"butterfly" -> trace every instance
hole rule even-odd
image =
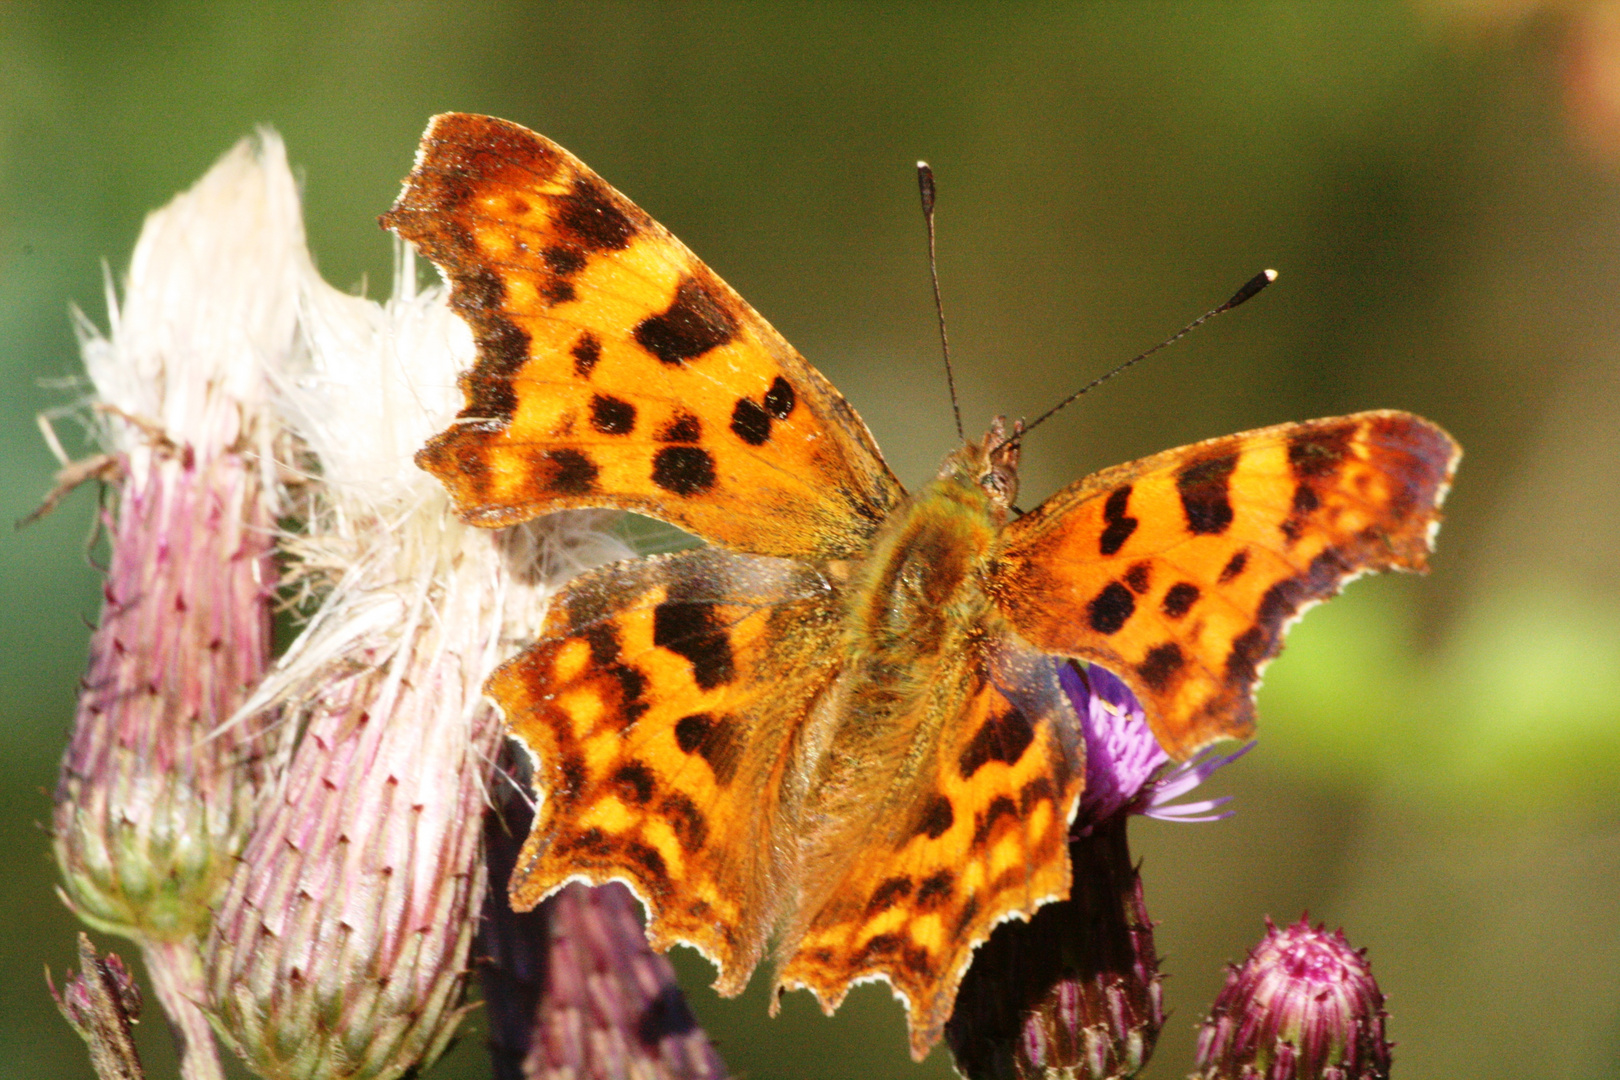
[[[948,456],[934,479],[908,495],[853,408],[768,323],[667,231],[558,145],[514,123],[482,116],[445,113],[432,119],[401,195],[382,220],[439,266],[478,345],[459,418],[420,451],[417,462],[441,480],[466,521],[497,528],[566,508],[611,506],[663,520],[708,542],[695,550],[610,564],[579,576],[557,596],[535,643],[492,675],[485,689],[532,758],[538,814],[508,888],[514,908],[529,908],[570,881],[625,881],[645,903],[653,946],[691,945],[716,964],[720,993],[739,994],[775,936],[777,991],[807,987],[830,1014],[856,982],[885,978],[905,1004],[914,1057],[937,1042],[974,949],[997,924],[1069,895],[1067,836],[1086,774],[1077,720],[1057,681],[1058,665],[1072,659],[1105,666],[1137,693],[1160,745],[1181,760],[1216,740],[1249,736],[1259,675],[1302,610],[1365,571],[1424,568],[1460,450],[1442,429],[1407,412],[1379,411],[1265,428],[1168,451],[1077,480],[1022,517],[1014,513],[1020,434],[998,422]]]

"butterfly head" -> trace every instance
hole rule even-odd
[[[1016,500],[1018,485],[1017,474],[1023,427],[1022,420],[1015,422],[1009,435],[1004,417],[996,417],[982,441],[969,441],[946,458],[937,477],[941,480],[951,480],[982,489],[999,512],[1004,514]]]

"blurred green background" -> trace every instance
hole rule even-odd
[[[374,218],[391,203],[428,115],[448,109],[494,112],[554,136],[667,225],[779,327],[860,408],[902,479],[920,482],[954,442],[933,323],[911,163],[926,157],[941,177],[941,273],[969,430],[998,413],[1034,415],[1089,377],[1169,333],[1265,265],[1282,271],[1268,294],[1071,408],[1025,446],[1025,506],[1086,471],[1184,442],[1275,422],[1374,407],[1410,408],[1446,425],[1467,449],[1431,577],[1366,580],[1300,624],[1261,694],[1261,747],[1211,784],[1238,812],[1218,825],[1135,825],[1172,1011],[1151,1076],[1183,1076],[1202,1009],[1270,917],[1312,914],[1366,946],[1389,1001],[1399,1074],[1428,1077],[1620,1077],[1620,164],[1620,13],[1609,3],[1219,3],[962,5],[96,4],[0,3],[0,441],[8,461],[0,517],[22,518],[49,486],[54,465],[33,426],[35,412],[70,401],[78,363],[67,305],[105,325],[101,260],[121,273],[142,220],[259,123],[279,128],[304,181],[310,246],[333,284],[386,293],[391,251]],[[99,588],[83,550],[95,496],[84,489],[51,517],[0,542],[0,898],[0,1077],[90,1076],[82,1046],[47,1002],[39,970],[72,959],[74,925],[55,898],[44,822]],[[829,1021],[800,993],[767,1021],[762,979],[738,1002],[715,997],[702,961],[676,956],[695,1008],[736,1074],[749,1077],[949,1076],[943,1050],[918,1067],[906,1058],[901,1013],[882,988],[864,987]],[[485,1076],[477,1014],[438,1076]],[[142,1030],[152,1076],[173,1075],[156,1012]]]

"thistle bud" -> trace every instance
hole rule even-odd
[[[1384,998],[1372,976],[1364,951],[1352,949],[1341,931],[1329,935],[1321,925],[1313,929],[1303,916],[1299,922],[1279,930],[1268,921],[1266,936],[1241,966],[1229,966],[1226,983],[1199,1032],[1195,1080],[1387,1080],[1391,1067],[1390,1048],[1385,1036]]]
[[[274,797],[264,809],[214,921],[209,947],[210,992],[217,1025],[254,1072],[272,1078],[392,1077],[424,1068],[447,1046],[461,1014],[468,956],[485,884],[480,825],[502,730],[480,687],[492,667],[538,626],[551,588],[542,564],[549,551],[612,541],[594,527],[601,515],[580,515],[494,533],[455,521],[441,488],[411,462],[415,449],[456,412],[455,372],[471,357],[471,333],[451,313],[443,290],[413,294],[414,266],[405,260],[399,297],[386,305],[338,294],[311,273],[302,290],[311,375],[287,391],[288,423],[304,439],[319,472],[307,534],[287,546],[303,586],[321,597],[321,604],[247,709],[277,707],[302,733]]]
[[[122,304],[109,292],[110,331],[104,338],[80,319],[84,360],[96,392],[93,408],[104,451],[93,469],[69,466],[63,476],[92,472],[111,481],[115,497],[104,521],[111,541],[104,602],[56,792],[52,837],[67,903],[87,924],[137,941],[181,1046],[183,1073],[193,1079],[219,1075],[207,1026],[196,1007],[202,988],[197,946],[244,841],[276,733],[268,717],[224,727],[268,668],[277,486],[269,469],[278,430],[269,413],[268,367],[290,363],[296,348],[296,280],[304,258],[297,194],[278,139],[268,133],[229,152],[194,188],[148,218],[135,251]]]
[[[58,991],[47,970],[46,976],[51,995],[62,1015],[86,1042],[94,1069],[100,1080],[141,1080],[144,1074],[133,1038],[132,1025],[138,1020],[141,1004],[139,991],[120,957],[112,953],[99,957],[86,934],[80,932],[78,949],[81,970]]]

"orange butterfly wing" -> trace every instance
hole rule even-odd
[[[405,189],[382,223],[417,245],[450,278],[453,304],[472,327],[478,344],[478,363],[462,380],[467,402],[455,426],[429,441],[417,461],[443,481],[464,517],[481,525],[503,526],[566,507],[620,507],[665,520],[724,547],[765,555],[832,558],[855,554],[903,493],[853,408],[772,327],[674,237],[560,146],[516,124],[479,115],[445,114],[432,119]]]
[[[494,672],[485,689],[500,705],[511,731],[533,754],[538,816],[509,883],[513,907],[527,910],[569,880],[626,881],[649,907],[648,939],[659,949],[686,941],[718,965],[717,989],[739,994],[761,955],[784,896],[781,862],[796,842],[776,811],[804,716],[838,671],[836,599],[816,572],[796,562],[704,549],[615,563],[575,577],[553,605],[538,642]]]
[[[1180,760],[1220,738],[1246,738],[1253,730],[1254,696],[1265,663],[1279,652],[1285,630],[1304,608],[1335,593],[1345,581],[1369,571],[1423,570],[1460,450],[1443,430],[1409,413],[1378,411],[1262,429],[1207,441],[1101,471],[1065,488],[1033,512],[1005,527],[985,587],[1020,633],[1038,649],[1097,662],[1122,678],[1141,700],[1160,745]]]

